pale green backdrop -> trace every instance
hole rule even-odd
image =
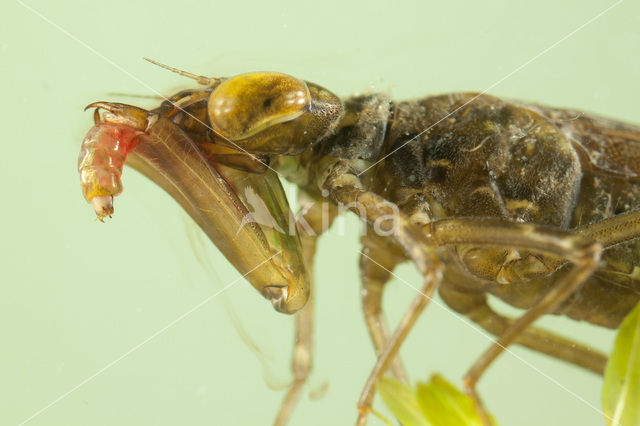
[[[137,1],[125,0],[57,2],[4,0],[0,30],[1,209],[0,220],[0,424],[69,425],[270,425],[290,376],[288,370],[292,333],[292,319],[279,314],[245,282],[241,282],[177,322],[173,322],[238,276],[167,195],[131,170],[125,173],[125,194],[117,199],[115,217],[104,224],[94,222],[92,209],[82,200],[75,168],[79,144],[93,121],[82,107],[96,100],[122,100],[150,107],[155,101],[114,96],[108,93],[169,94],[192,83],[142,61],[144,55],[200,74],[226,76],[253,70],[278,70],[318,83],[341,95],[375,89],[403,98],[442,92],[491,89],[489,93],[552,105],[579,108],[640,124],[640,4],[636,1],[431,1],[417,2],[366,1],[283,2]],[[359,311],[357,221],[346,221],[344,236],[336,228],[321,241],[318,261],[316,359],[311,381],[293,417],[291,425],[352,425],[356,414],[355,403],[374,358]],[[517,347],[512,355],[503,356],[478,386],[489,408],[503,425],[603,425],[599,411],[601,378]],[[433,304],[427,310],[401,352],[413,380],[426,380],[431,372],[440,371],[456,384],[489,341],[447,310]],[[613,336],[610,331],[551,317],[542,323],[609,351]],[[397,279],[389,285],[387,309],[395,321],[415,293]],[[397,273],[415,286],[421,280],[408,264]],[[614,4],[610,10],[580,30],[583,25]],[[200,252],[204,263],[197,262],[194,247]],[[373,416],[369,424],[383,424]]]

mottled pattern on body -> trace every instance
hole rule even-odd
[[[512,221],[542,224],[566,230],[597,222],[627,211],[640,209],[640,204],[638,128],[570,111],[556,110],[510,102],[486,95],[451,94],[392,104],[380,162],[368,171],[363,179],[368,188],[396,204],[408,215],[435,220],[453,217],[497,217]],[[514,248],[459,246],[448,251],[450,273],[443,292],[472,294],[487,290],[511,304],[523,308],[531,307],[564,272],[555,270],[552,258]],[[640,245],[635,241],[610,248],[604,253],[600,268],[584,287],[559,308],[557,313],[614,328],[639,298]],[[331,153],[350,141],[357,145],[358,141],[339,133],[325,143],[323,151]]]

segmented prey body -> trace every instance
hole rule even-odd
[[[121,179],[123,169],[127,156],[139,142],[139,137],[145,133],[125,125],[113,123],[97,123],[87,134],[82,143],[78,161],[78,168],[80,175],[83,194],[86,200],[91,203],[98,217],[102,218],[113,214],[113,196],[120,194],[123,190]]]

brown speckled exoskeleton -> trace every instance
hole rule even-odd
[[[402,380],[406,377],[395,355],[412,326],[436,290],[451,308],[469,317],[499,338],[473,365],[463,381],[485,422],[489,422],[475,389],[478,379],[508,344],[518,343],[602,375],[607,357],[583,346],[530,325],[543,314],[557,314],[615,329],[640,298],[640,127],[577,112],[512,102],[481,94],[450,94],[397,103],[380,94],[359,95],[343,100],[320,86],[280,73],[251,73],[228,78],[207,78],[172,69],[198,81],[202,87],[179,92],[151,111],[119,103],[96,102],[95,124],[83,142],[79,165],[83,191],[101,219],[113,212],[113,197],[121,191],[120,175],[125,161],[168,191],[186,210],[235,267],[281,312],[298,314],[293,366],[295,381],[283,403],[275,424],[285,424],[309,372],[311,343],[311,269],[317,236],[346,208],[361,216],[367,223],[361,259],[362,303],[367,326],[379,357],[360,398],[358,424],[364,424],[372,403],[376,380],[388,370]],[[382,290],[396,264],[412,260],[424,278],[423,286],[392,335],[387,331],[381,310]],[[295,223],[276,172],[300,187],[303,211]],[[527,312],[515,321],[493,311],[486,302],[489,293]]]

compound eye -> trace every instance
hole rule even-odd
[[[211,124],[214,130],[222,136],[235,141],[247,138],[271,126],[292,120],[303,114],[311,101],[309,90],[305,82],[285,74],[269,72],[258,72],[245,74],[230,78],[222,82],[210,95],[208,106],[208,111]]]

